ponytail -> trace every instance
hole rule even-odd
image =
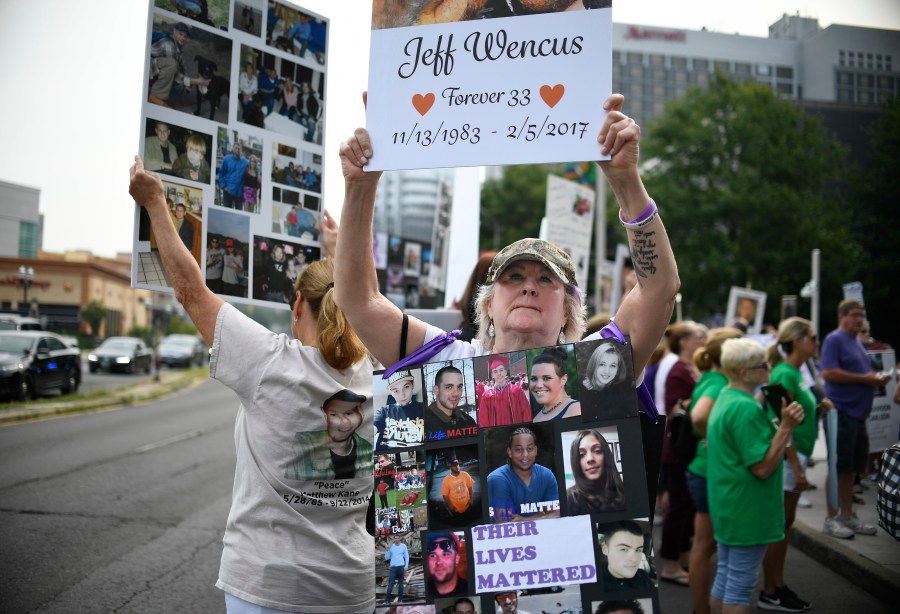
[[[320,260],[310,264],[297,280],[295,287],[312,309],[317,319],[317,332],[316,337],[317,347],[325,360],[331,367],[341,370],[348,368],[363,359],[366,354],[366,349],[342,312],[337,306],[334,300],[333,283],[333,262]]]

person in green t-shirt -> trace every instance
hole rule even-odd
[[[758,578],[758,568],[770,543],[784,539],[784,516],[782,490],[782,458],[793,431],[803,418],[803,409],[797,402],[784,403],[780,422],[770,417],[753,396],[753,390],[769,381],[769,366],[765,359],[765,349],[758,342],[747,339],[727,339],[722,346],[721,365],[729,383],[720,393],[710,418],[707,434],[708,456],[707,472],[710,513],[717,542],[718,568],[710,599],[711,611],[722,612],[724,603],[729,606],[727,612],[750,612],[750,597]]]
[[[814,447],[817,430],[817,400],[800,370],[803,364],[817,354],[818,342],[811,321],[798,317],[790,317],[780,323],[776,343],[769,347],[767,356],[772,368],[770,383],[780,383],[793,400],[799,403],[803,410],[803,421],[793,432],[793,445],[787,448],[786,457],[788,462],[784,463],[784,492],[785,536],[793,524],[801,492],[809,487],[804,472]],[[802,611],[809,608],[811,604],[801,599],[785,585],[784,570],[788,545],[787,538],[770,544],[763,562],[764,588],[759,598],[760,603],[778,606],[781,610]],[[822,402],[823,407],[831,407],[827,399]]]
[[[702,374],[694,389],[689,412],[696,436],[703,439],[698,442],[695,457],[688,466],[686,474],[687,486],[695,508],[694,523],[694,535],[689,558],[689,584],[692,595],[694,613],[709,614],[709,597],[711,586],[711,559],[716,550],[712,521],[710,517],[707,493],[707,453],[705,437],[710,413],[720,392],[728,383],[726,376],[721,371],[721,348],[726,339],[743,337],[743,333],[736,328],[724,327],[709,332],[706,345],[694,354],[694,364]]]

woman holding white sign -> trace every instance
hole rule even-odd
[[[360,127],[341,147],[340,154],[345,180],[345,202],[342,213],[342,231],[335,264],[335,295],[338,303],[370,351],[384,364],[391,364],[429,344],[426,350],[409,358],[416,361],[447,360],[569,343],[581,340],[585,325],[583,297],[575,277],[575,266],[567,254],[553,244],[537,239],[522,239],[499,251],[476,298],[476,318],[479,323],[478,337],[468,344],[418,319],[406,316],[378,290],[372,247],[372,226],[376,191],[381,172],[364,171],[374,153],[368,132]],[[655,203],[650,199],[638,172],[640,127],[621,111],[625,97],[615,93],[604,102],[604,110],[608,113],[599,133],[599,154],[610,158],[599,163],[620,204],[620,219],[627,230],[639,283],[624,299],[612,325],[623,341],[630,336],[635,372],[640,374],[670,319],[679,282],[674,256]]]

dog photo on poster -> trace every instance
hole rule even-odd
[[[376,546],[376,594],[379,614],[395,614],[409,607],[444,610],[467,598],[478,612],[498,612],[514,607],[540,612],[550,606],[586,611],[603,603],[638,601],[646,612],[658,612],[657,573],[653,563],[644,454],[638,411],[630,348],[613,341],[613,350],[600,340],[502,354],[435,362],[394,373],[386,380],[376,371],[372,390],[385,390],[390,383],[408,383],[407,392],[395,385],[400,400],[423,399],[426,415],[430,407],[471,425],[454,432],[426,428],[426,433],[442,433],[398,452],[414,460],[403,461],[394,453],[375,452],[376,517],[380,539]],[[416,516],[402,515],[409,480],[422,481],[425,506],[415,507]],[[392,570],[384,556],[393,544],[409,558],[407,571]],[[590,359],[596,354],[605,360],[602,368]],[[543,602],[545,593],[554,595],[552,604]]]

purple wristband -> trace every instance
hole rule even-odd
[[[651,224],[657,218],[658,212],[655,202],[651,199],[648,206],[634,221],[630,222],[627,221],[623,218],[621,208],[619,214],[619,218],[621,223],[625,229],[635,231],[643,228]]]
[[[619,216],[620,222],[624,224],[631,225],[633,224],[638,225],[652,217],[657,212],[657,207],[652,198],[643,212],[635,219],[627,221],[623,218],[621,210]]]

